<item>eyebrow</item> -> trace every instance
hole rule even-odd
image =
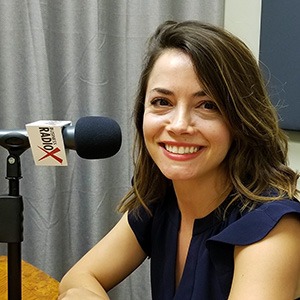
[[[169,90],[164,88],[161,88],[157,87],[159,88],[155,88],[149,91],[152,93],[153,92],[157,92],[161,94],[168,95],[174,95],[174,93],[173,92]],[[193,94],[194,97],[200,97],[207,96],[207,93],[203,90],[201,90]]]
[[[161,88],[157,87],[159,88],[155,88],[149,91],[152,93],[153,92],[157,92],[161,94],[167,95],[171,95],[175,94],[171,91],[167,89]]]

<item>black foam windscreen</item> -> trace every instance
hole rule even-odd
[[[88,159],[94,159],[105,158],[110,157],[116,154],[119,150],[121,146],[122,138],[121,131],[120,127],[118,123],[112,119],[107,117],[93,116],[81,117],[76,123],[74,136],[75,148],[77,153],[80,157]]]

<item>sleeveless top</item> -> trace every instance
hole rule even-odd
[[[153,204],[150,208],[152,216],[141,206],[137,214],[129,213],[128,218],[129,223],[140,245],[151,260],[151,287],[153,300],[185,300],[214,299],[219,300],[228,298],[232,282],[234,265],[234,245],[248,245],[263,239],[274,227],[284,215],[294,213],[300,215],[300,202],[295,199],[286,199],[258,204],[255,209],[241,212],[241,202],[230,205],[224,218],[220,212],[225,209],[230,201],[231,195],[223,202],[219,208],[204,217],[194,221],[194,228],[182,277],[177,289],[175,285],[175,275],[177,244],[178,233],[181,219],[175,195],[171,193],[163,201]]]

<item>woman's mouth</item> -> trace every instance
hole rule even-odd
[[[174,145],[164,144],[164,148],[169,152],[175,154],[190,154],[198,152],[200,148],[199,146],[178,146]]]

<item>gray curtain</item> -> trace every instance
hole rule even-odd
[[[190,0],[186,1],[174,0],[126,0],[0,0],[0,130],[9,129],[25,129],[25,124],[39,120],[71,120],[74,125],[81,116],[96,115],[112,117],[121,125],[123,139],[122,146],[118,154],[110,158],[99,160],[86,160],[79,157],[74,150],[68,153],[68,167],[35,167],[30,148],[21,155],[22,173],[23,177],[20,182],[20,193],[23,197],[24,205],[24,241],[22,245],[22,258],[59,280],[65,272],[115,224],[120,216],[115,209],[118,202],[129,188],[132,171],[132,164],[131,160],[133,129],[131,117],[132,106],[146,40],[159,23],[169,19],[177,20],[196,19],[223,26],[224,0]],[[148,260],[136,272],[111,292],[111,299],[150,299]],[[6,179],[6,166],[7,150],[0,147],[0,194],[8,194],[8,183]],[[1,243],[0,254],[6,256],[6,244]]]

